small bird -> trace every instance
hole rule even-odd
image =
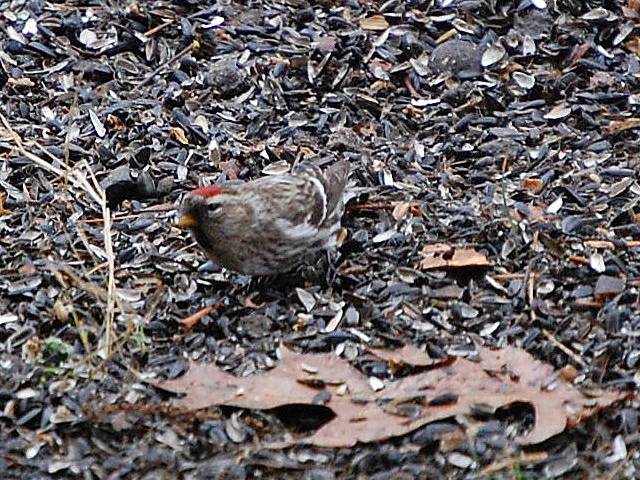
[[[323,171],[312,165],[301,165],[290,174],[268,176],[243,184],[216,184],[191,191],[183,198],[177,225],[190,230],[209,258],[221,266],[248,275],[271,275],[286,272],[303,263],[309,255],[334,246],[344,208],[343,196],[349,172],[349,162],[341,161]]]

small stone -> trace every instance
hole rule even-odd
[[[369,377],[369,383],[371,388],[375,391],[379,391],[383,389],[385,385],[383,381],[376,377]]]
[[[472,467],[475,463],[472,458],[457,452],[452,452],[447,456],[447,460],[450,464],[455,466],[459,468],[466,469]]]
[[[244,70],[237,66],[235,59],[231,58],[227,58],[214,63],[204,79],[207,85],[219,91],[224,98],[228,98],[238,94],[246,87],[246,74]]]
[[[434,49],[429,59],[429,66],[432,71],[437,74],[444,73],[450,73],[457,74],[464,71],[480,73],[482,71],[481,62],[481,52],[477,45],[469,41],[457,40],[450,40],[443,43]]]
[[[575,444],[572,444],[566,448],[564,452],[560,455],[552,457],[548,463],[544,466],[543,471],[547,478],[557,478],[562,476],[573,469],[574,469],[578,462],[577,450]]]
[[[158,182],[156,191],[158,196],[163,196],[169,194],[173,190],[173,186],[174,182],[173,177],[169,176],[160,179]]]
[[[124,165],[115,169],[111,172],[99,183],[105,192],[106,198],[108,203],[111,208],[115,207],[125,199],[135,198],[137,191],[138,191],[136,183],[131,176],[131,172],[128,166]]]
[[[139,175],[136,181],[136,183],[138,190],[139,198],[150,198],[155,197],[156,193],[156,187],[154,182],[151,176],[148,171],[144,170]]]
[[[595,287],[594,294],[596,300],[601,301],[607,298],[615,296],[624,291],[625,285],[625,281],[621,278],[604,275],[601,275],[598,279]]]

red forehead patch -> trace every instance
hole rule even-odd
[[[211,197],[217,195],[221,193],[223,189],[220,185],[213,184],[209,186],[196,189],[192,191],[192,194],[198,195],[202,196],[206,198]]]

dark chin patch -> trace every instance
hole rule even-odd
[[[208,247],[209,241],[201,225],[199,224],[192,229],[192,233],[197,243],[203,247],[206,248]]]

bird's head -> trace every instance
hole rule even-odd
[[[188,229],[196,229],[203,224],[214,222],[222,204],[219,196],[223,191],[223,187],[216,184],[196,189],[187,194],[184,198],[181,205],[176,225],[181,228]]]

